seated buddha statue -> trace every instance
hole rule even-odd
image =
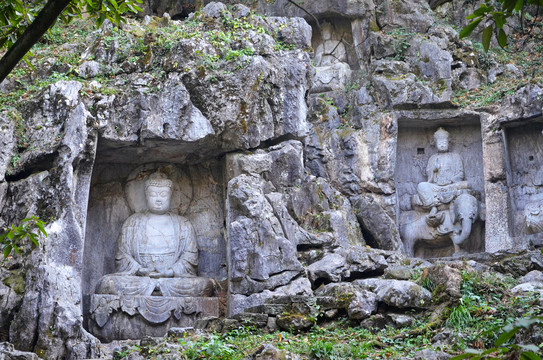
[[[431,156],[428,162],[426,169],[427,181],[419,183],[417,187],[417,195],[414,201],[415,205],[420,205],[425,208],[432,209],[430,213],[435,213],[438,206],[448,204],[465,190],[469,189],[467,181],[464,181],[464,168],[461,156],[457,153],[449,152],[449,133],[441,127],[434,134],[435,143],[438,153]]]
[[[157,172],[149,176],[145,184],[145,196],[148,209],[131,215],[124,223],[118,240],[115,261],[115,273],[103,276],[99,281],[96,288],[96,294],[156,296],[183,297],[200,297],[211,296],[213,292],[213,284],[210,279],[197,276],[198,258],[198,252],[195,232],[190,222],[185,218],[170,211],[170,203],[172,192],[172,182],[164,174]]]

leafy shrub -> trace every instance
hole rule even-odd
[[[39,230],[44,236],[48,236],[44,228],[45,224],[38,216],[31,216],[31,217],[23,219],[21,224],[18,227],[13,224],[9,227],[7,231],[0,235],[0,245],[4,255],[4,260],[11,254],[12,250],[19,256],[20,250],[21,242],[26,239],[30,240],[34,245],[38,246],[38,235],[35,230]]]
[[[501,359],[505,354],[509,354],[508,358],[513,358],[513,353],[518,353],[521,360],[541,360],[541,357],[537,354],[541,351],[538,346],[531,344],[526,345],[511,343],[510,340],[522,329],[528,329],[535,325],[539,325],[543,324],[543,316],[527,318],[520,319],[504,327],[503,332],[494,343],[494,347],[485,350],[469,349],[464,353],[451,358],[451,360],[472,359],[470,360],[489,359]]]

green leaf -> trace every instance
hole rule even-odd
[[[47,234],[45,230],[43,225],[45,224],[41,221],[37,221],[36,224],[36,225],[41,232],[44,236],[47,236]]]
[[[495,342],[495,346],[500,346],[508,341],[518,332],[519,328],[518,327],[514,327],[510,330],[507,330],[502,333]],[[503,328],[506,329],[507,327]]]
[[[505,0],[503,3],[502,8],[507,11],[510,12],[515,8],[517,1],[518,0]]]
[[[503,48],[505,48],[507,45],[507,36],[504,30],[503,29],[499,29],[498,36],[497,41],[498,39],[498,44]]]
[[[7,232],[0,235],[0,243],[3,242],[4,242],[4,240],[8,234]]]
[[[480,351],[478,351],[474,349],[467,349],[465,353],[450,358],[450,360],[459,360],[464,359],[471,358],[475,356],[480,354]]]
[[[20,252],[18,246],[16,244],[12,244],[13,249],[18,256]]]
[[[7,236],[9,240],[13,240],[15,234],[14,234],[13,230],[11,230],[9,231]]]
[[[526,351],[526,352],[521,353],[520,358],[522,360],[541,360],[541,357],[535,353],[530,351]],[[532,345],[534,346],[538,349],[535,351],[539,352],[539,348],[536,347],[538,346]]]
[[[4,249],[4,259],[8,257],[11,252],[12,248],[12,246],[11,245],[7,245]]]
[[[514,10],[518,12],[520,12],[524,4],[524,0],[518,0],[515,6]]]
[[[493,25],[489,25],[483,30],[482,37],[482,42],[485,52],[488,52],[490,44],[490,41],[492,37],[493,31]]]
[[[504,12],[496,12],[492,14],[492,15],[497,28],[502,29],[504,25],[506,22],[506,18],[503,13]]]
[[[482,18],[480,18],[473,21],[465,27],[460,31],[459,37],[462,38],[469,36],[477,26],[482,20]]]

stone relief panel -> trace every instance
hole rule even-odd
[[[398,199],[400,233],[407,254],[425,258],[477,252],[484,250],[484,192],[481,133],[479,125],[450,126],[426,128],[400,125],[398,135],[396,175],[395,181]]]
[[[509,128],[506,129],[506,147],[508,154],[508,182],[510,194],[513,227],[512,231],[516,246],[526,247],[527,242],[543,244],[543,122],[537,122]]]
[[[124,338],[137,338],[150,332],[154,334],[165,334],[170,326],[188,326],[200,316],[219,316],[218,298],[205,299],[215,294],[213,280],[221,281],[226,278],[226,253],[223,235],[224,213],[222,202],[222,167],[218,161],[204,164],[189,166],[161,163],[153,163],[140,166],[119,164],[98,164],[93,177],[87,223],[83,277],[84,308],[89,328],[93,334],[106,341]]]
[[[343,89],[351,79],[352,71],[358,69],[358,62],[356,54],[352,45],[353,41],[351,23],[348,19],[339,17],[327,18],[320,22],[320,31],[315,25],[313,28],[312,46],[315,50],[313,60],[315,64],[316,70],[312,92],[320,92]]]

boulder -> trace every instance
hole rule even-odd
[[[0,343],[0,359],[5,360],[40,360],[36,353],[15,350],[13,345],[9,343]]]
[[[377,312],[377,295],[368,291],[364,290],[354,292],[347,309],[347,313],[350,319],[362,320]]]
[[[302,330],[306,330],[312,327],[315,323],[314,319],[313,319],[308,315],[296,313],[287,313],[281,315],[277,317],[276,322],[277,326],[281,329],[288,331],[297,332]]]
[[[354,285],[372,292],[376,294],[377,300],[395,308],[416,308],[421,309],[428,308],[431,304],[432,294],[427,290],[413,282],[399,280],[377,279],[366,279],[364,280],[357,280],[353,282]]]
[[[436,288],[434,293],[436,301],[449,299],[454,301],[458,299],[462,296],[460,292],[462,281],[460,270],[443,264],[438,264],[424,269],[422,280],[423,282],[426,278]]]

